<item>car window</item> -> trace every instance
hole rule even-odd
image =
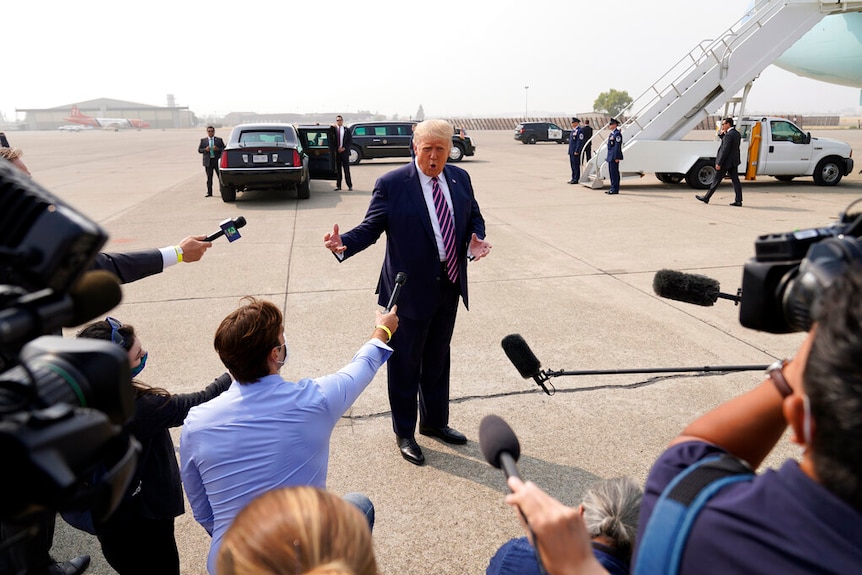
[[[398,125],[394,125],[390,126],[391,129],[389,133],[391,135],[402,135],[400,136],[410,135],[412,132],[410,125],[405,125],[402,124]]]
[[[322,132],[306,131],[307,140],[310,148],[324,148],[328,147],[329,143],[329,134],[324,131]]]
[[[255,144],[275,144],[288,142],[294,144],[296,143],[292,134],[283,131],[267,130],[265,131],[245,131],[241,133],[239,140],[240,144],[254,143]]]
[[[353,130],[353,135],[364,136],[369,134],[368,127],[366,126],[356,126]]]
[[[556,130],[562,129],[554,123],[548,123],[548,128],[553,129],[558,129]]]
[[[801,143],[803,140],[803,133],[792,123],[785,121],[771,121],[770,123],[773,141],[787,141],[795,143]]]
[[[374,126],[373,129],[373,135],[378,136],[383,136],[387,135],[387,126]]]

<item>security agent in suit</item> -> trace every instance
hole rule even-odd
[[[593,136],[594,132],[589,119],[586,119],[581,129],[584,135],[585,143],[586,141],[581,157],[582,163],[588,162],[591,158],[592,152],[592,144],[591,140]]]
[[[569,142],[568,151],[571,169],[571,180],[567,183],[572,184],[577,184],[580,179],[581,172],[580,167],[580,156],[586,141],[585,136],[579,125],[580,121],[577,117],[573,117],[571,123],[572,127],[572,131]]]
[[[725,176],[729,175],[732,182],[735,194],[735,200],[729,205],[737,207],[742,207],[742,190],[738,175],[738,167],[741,161],[740,152],[741,134],[735,129],[733,118],[729,117],[722,120],[719,135],[721,142],[716,158],[714,177],[706,194],[702,196],[696,194],[696,199],[708,204],[711,197]]]
[[[619,163],[623,158],[622,145],[623,147],[623,141],[619,127],[619,120],[612,118],[608,124],[612,129],[607,142],[607,153],[606,160],[608,164],[608,168],[610,180],[610,189],[604,193],[614,195],[619,193],[620,185],[620,176]]]
[[[352,143],[352,135],[351,130],[343,126],[343,119],[340,115],[336,117],[336,144],[337,148],[336,153],[337,178],[335,191],[342,190],[342,172],[349,191],[352,190],[352,180],[350,172],[349,156]]]
[[[442,120],[427,120],[418,125],[414,133],[415,161],[384,175],[376,182],[368,210],[362,223],[341,235],[337,223],[324,238],[324,245],[342,261],[369,247],[385,232],[387,238],[386,253],[377,287],[378,303],[385,307],[395,286],[394,278],[398,272],[405,272],[407,280],[397,302],[400,321],[398,331],[389,344],[395,351],[388,362],[388,388],[395,435],[402,457],[413,464],[422,465],[426,460],[414,437],[418,406],[420,434],[436,437],[448,443],[464,444],[467,437],[449,426],[450,343],[460,298],[468,308],[467,261],[487,256],[492,246],[485,239],[485,224],[474,195],[469,175],[459,167],[445,166],[451,146],[452,125]],[[448,244],[452,258],[447,257],[446,244],[441,229],[448,229],[445,211],[441,217],[434,201],[434,181],[437,177],[439,205],[445,205],[454,219],[454,244]]]
[[[207,137],[201,139],[199,145],[198,152],[202,154],[202,163],[205,169],[207,177],[207,192],[205,197],[212,197],[213,173],[218,174],[218,166],[221,155],[226,146],[221,138],[215,136],[215,130],[213,126],[207,126]]]

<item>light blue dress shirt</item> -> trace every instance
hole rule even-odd
[[[313,379],[307,378],[295,383],[284,381],[279,374],[267,376],[251,384],[242,385],[234,381],[229,389],[213,400],[191,409],[182,427],[180,449],[182,479],[195,519],[213,536],[208,561],[208,572],[215,573],[216,559],[221,540],[234,518],[252,499],[269,490],[285,486],[306,485],[325,489],[328,464],[330,436],[337,422],[370,383],[378,370],[389,358],[393,350],[378,339],[372,339],[361,347],[350,363],[336,373]]]

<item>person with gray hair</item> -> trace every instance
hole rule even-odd
[[[585,494],[577,512],[581,515],[591,542],[592,552],[599,564],[612,575],[629,575],[631,558],[634,546],[643,491],[631,477],[618,477],[598,481]],[[543,573],[533,547],[526,536],[507,541],[491,559],[485,575],[539,575]]]

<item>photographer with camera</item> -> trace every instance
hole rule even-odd
[[[862,565],[862,310],[862,261],[849,264],[819,295],[811,311],[815,322],[793,360],[776,363],[758,387],[713,409],[687,426],[653,465],[647,480],[640,517],[633,573],[728,574],[852,573]],[[588,534],[578,511],[561,504],[532,484],[509,478],[512,494],[505,500],[520,509],[535,534],[545,566],[551,574],[604,572],[589,552]],[[668,518],[666,503],[685,507],[684,476],[694,477],[694,468],[704,461],[711,465],[712,476],[701,482],[718,487],[696,513],[696,521],[675,541],[678,531]],[[793,441],[803,448],[801,461],[787,460],[779,469],[753,474],[790,426]],[[711,481],[716,476],[733,479],[723,485]]]

